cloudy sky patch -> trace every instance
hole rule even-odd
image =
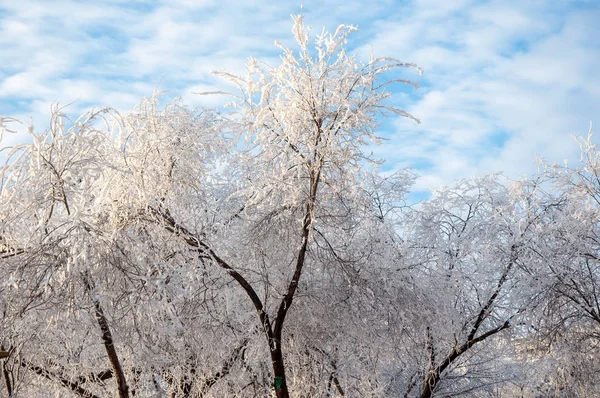
[[[324,26],[334,31],[340,23],[358,25],[359,31],[351,36],[349,46],[358,57],[385,56],[416,63],[426,71],[422,78],[407,69],[400,78],[419,79],[422,88],[415,92],[400,86],[392,101],[422,119],[420,126],[406,119],[393,118],[382,123],[381,134],[388,139],[372,152],[387,161],[385,171],[412,165],[421,176],[415,189],[424,192],[461,178],[501,171],[514,178],[535,172],[534,160],[538,154],[550,161],[578,160],[578,148],[570,134],[586,135],[591,120],[600,123],[600,11],[600,1],[526,1],[422,0],[406,1],[304,0],[305,21],[319,33]],[[180,95],[191,105],[218,106],[227,99],[193,95],[192,92],[226,89],[227,85],[209,73],[215,69],[241,73],[249,56],[275,64],[280,51],[272,45],[276,39],[292,46],[291,15],[301,12],[300,2],[183,0],[173,1],[68,1],[0,0],[0,114],[33,121],[38,130],[47,127],[51,103],[71,104],[67,112],[74,115],[92,106],[111,106],[125,112],[156,89],[166,90],[166,100]],[[6,137],[3,146],[24,139],[24,135]]]

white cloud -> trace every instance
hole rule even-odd
[[[450,184],[454,179],[504,170],[512,178],[536,171],[534,163],[536,153],[553,161],[576,160],[578,149],[570,134],[586,134],[589,119],[600,119],[600,73],[594,60],[600,59],[600,29],[596,21],[600,18],[600,8],[580,10],[576,7],[549,7],[545,2],[502,2],[476,3],[454,2],[438,10],[414,8],[403,14],[389,16],[373,43],[373,50],[417,63],[425,69],[424,86],[408,110],[424,122],[418,127],[407,126],[403,120],[393,123],[397,131],[378,153],[400,167],[408,163],[422,164],[418,189],[442,181]],[[439,18],[445,18],[444,24],[438,25]],[[407,134],[410,138],[410,145],[406,146]],[[367,46],[359,51],[371,51]]]
[[[430,0],[364,2],[356,0],[304,0],[305,20],[319,32],[324,25],[333,30],[341,23],[358,25],[360,30],[351,37],[350,44],[361,57],[372,53],[417,63],[426,70],[420,91],[395,95],[395,102],[423,120],[420,126],[406,120],[391,120],[382,125],[389,140],[373,152],[388,161],[387,169],[414,164],[422,176],[416,187],[421,190],[465,177],[503,170],[513,177],[535,171],[534,160],[537,153],[552,161],[577,160],[577,147],[569,134],[585,134],[590,119],[600,123],[600,73],[596,65],[600,55],[600,6],[593,2],[502,1]],[[276,63],[278,54],[272,42],[277,38],[286,44],[292,43],[290,14],[300,12],[300,3],[213,1],[93,1],[57,0],[50,5],[40,0],[0,3],[0,113],[26,119],[31,115],[37,127],[46,125],[51,102],[74,103],[67,112],[75,114],[92,105],[110,105],[128,111],[141,97],[150,95],[156,88],[167,91],[167,98],[182,96],[191,105],[217,106],[227,98],[194,96],[191,92],[224,89],[230,87],[210,74],[213,69],[242,72],[248,55]],[[417,77],[406,70],[407,78]]]

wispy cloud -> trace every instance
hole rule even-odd
[[[567,2],[550,7],[547,2],[456,2],[437,8],[425,1],[402,10],[401,14],[387,17],[371,46],[375,52],[395,52],[417,63],[427,71],[419,97],[410,104],[408,110],[422,118],[423,124],[416,128],[397,122],[389,129],[392,137],[379,151],[379,155],[400,165],[413,163],[413,158],[421,162],[419,188],[426,189],[439,184],[446,184],[457,178],[502,171],[514,178],[535,171],[534,158],[538,154],[555,162],[577,158],[577,147],[569,134],[586,134],[590,119],[600,119],[600,71],[594,66],[600,57],[600,29],[596,21],[600,18],[599,3]]]
[[[304,0],[305,20],[318,31],[324,26],[332,30],[342,23],[358,25],[360,30],[349,43],[358,56],[385,55],[417,63],[427,71],[417,92],[403,90],[394,97],[398,104],[423,120],[418,126],[404,119],[392,119],[383,124],[382,132],[388,139],[374,154],[387,160],[387,170],[412,164],[423,177],[416,183],[419,190],[427,190],[460,178],[503,170],[512,178],[533,172],[536,153],[556,163],[566,158],[577,160],[577,148],[569,134],[586,134],[590,119],[600,123],[600,71],[595,64],[600,57],[600,4],[595,1],[520,1],[430,0],[365,2],[356,0]],[[279,52],[273,45],[275,38],[291,44],[291,14],[300,12],[300,3],[219,0],[135,1],[89,1],[59,0],[52,2],[24,0],[0,3],[0,114],[33,120],[37,127],[44,128],[51,102],[70,103],[73,114],[93,105],[110,105],[126,111],[156,88],[168,90],[167,97],[182,96],[192,105],[217,106],[224,98],[194,96],[192,91],[211,91],[225,86],[209,72],[215,69],[241,72],[249,55],[275,63]]]

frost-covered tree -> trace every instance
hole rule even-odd
[[[114,381],[115,390],[121,398],[134,394],[144,385],[170,383],[185,391],[185,382],[174,382],[174,374],[181,373],[181,360],[193,346],[189,342],[194,324],[184,322],[197,319],[206,311],[202,307],[201,287],[189,288],[201,275],[190,278],[189,258],[178,258],[177,244],[164,239],[154,240],[141,218],[153,201],[165,200],[166,192],[176,188],[169,179],[175,159],[189,154],[188,164],[195,167],[194,178],[204,181],[202,164],[209,163],[212,146],[206,148],[202,134],[209,134],[211,120],[176,103],[157,111],[155,101],[147,101],[125,118],[110,110],[93,112],[72,123],[66,123],[59,108],[54,110],[50,129],[40,134],[31,131],[33,143],[14,148],[2,170],[1,208],[3,344],[11,354],[5,371],[7,389],[25,395],[40,388],[45,381],[60,385],[80,396],[98,396]],[[200,202],[201,198],[188,196],[186,200]]]
[[[405,268],[403,274],[412,281],[413,290],[418,299],[406,305],[418,305],[413,311],[414,321],[404,331],[405,336],[402,340],[405,361],[412,364],[411,369],[398,374],[397,386],[405,396],[460,396],[473,391],[489,389],[516,377],[507,364],[497,360],[500,352],[506,355],[512,350],[504,339],[514,334],[538,300],[536,291],[530,290],[529,276],[525,270],[532,261],[532,242],[535,236],[535,222],[542,210],[533,204],[521,201],[521,197],[514,192],[521,183],[506,184],[498,175],[460,182],[456,187],[439,190],[435,198],[423,204],[413,219],[412,227],[405,244],[406,248],[400,265]]]
[[[581,149],[580,163],[574,166],[544,164],[545,170],[541,177],[548,187],[545,201],[554,204],[553,217],[539,226],[543,233],[538,242],[538,254],[544,264],[537,269],[538,278],[545,282],[546,303],[539,327],[541,344],[540,351],[552,359],[553,363],[545,377],[552,382],[544,383],[546,390],[549,386],[561,391],[559,396],[600,396],[595,375],[600,367],[600,178],[600,152],[593,143],[591,130],[587,137],[577,139]]]
[[[376,134],[379,115],[387,112],[413,118],[406,112],[383,103],[389,94],[384,87],[396,81],[413,84],[406,80],[379,81],[379,75],[396,68],[417,67],[388,58],[373,59],[364,65],[348,54],[345,48],[347,37],[355,28],[341,25],[332,35],[324,31],[316,39],[316,48],[312,50],[310,37],[301,17],[295,17],[293,32],[299,48],[299,54],[278,44],[283,52],[280,66],[272,67],[250,58],[246,76],[235,76],[225,73],[218,73],[240,88],[232,104],[238,115],[229,129],[240,133],[247,145],[232,163],[233,170],[242,177],[235,181],[235,200],[240,203],[240,210],[231,216],[230,228],[236,232],[230,235],[225,247],[219,247],[206,239],[193,239],[200,249],[233,277],[252,303],[269,349],[277,397],[288,397],[288,383],[285,372],[284,345],[288,338],[284,333],[284,325],[306,270],[329,273],[329,265],[318,261],[317,250],[335,255],[338,246],[330,241],[343,230],[345,236],[357,233],[362,210],[370,199],[365,193],[363,179],[374,171],[365,169],[371,160],[365,152],[365,144],[379,140]],[[179,221],[173,221],[171,228],[180,231]],[[240,247],[248,247],[253,252],[247,252]]]
[[[31,132],[34,143],[15,147],[2,171],[2,301],[5,325],[1,342],[11,351],[7,389],[14,391],[53,383],[81,396],[97,396],[104,389],[113,387],[121,398],[135,393],[167,390],[176,395],[205,394],[240,394],[248,387],[263,395],[273,387],[277,397],[288,397],[290,385],[299,390],[312,381],[342,393],[334,351],[326,344],[336,339],[335,333],[320,335],[316,329],[330,329],[314,318],[314,328],[301,321],[321,311],[321,322],[334,322],[336,298],[353,292],[333,289],[332,285],[358,273],[386,248],[380,242],[381,231],[391,236],[391,224],[385,224],[381,199],[376,209],[368,181],[376,181],[376,168],[363,147],[377,140],[378,115],[389,113],[412,117],[403,111],[385,104],[387,84],[397,81],[378,81],[380,75],[393,69],[415,66],[384,57],[361,63],[346,53],[345,44],[352,27],[342,26],[333,34],[319,34],[314,50],[301,17],[296,17],[293,30],[300,53],[283,47],[281,65],[273,68],[250,59],[245,78],[220,73],[238,85],[240,93],[233,102],[237,112],[226,121],[209,112],[191,112],[177,102],[161,109],[153,98],[125,116],[109,110],[87,115],[73,123],[64,122],[60,110],[54,111],[51,129],[41,133]],[[320,373],[299,371],[291,380],[286,377],[286,363],[291,364],[293,350],[301,356],[317,357],[327,369]],[[283,327],[296,299],[299,303],[293,329]],[[404,193],[406,178],[400,175],[398,183]],[[314,306],[319,303],[330,309],[324,312]],[[237,379],[230,373],[237,366]]]
[[[467,180],[436,192],[432,199],[409,207],[405,198],[415,177],[409,169],[381,175],[366,146],[378,142],[379,117],[391,114],[417,119],[388,103],[388,84],[414,82],[389,77],[399,69],[418,67],[384,57],[361,62],[346,52],[347,38],[355,28],[341,25],[333,35],[325,32],[312,39],[301,17],[294,17],[295,50],[276,43],[283,55],[275,67],[250,58],[245,76],[216,72],[236,86],[228,113],[188,108],[179,100],[161,106],[156,94],[125,114],[109,109],[93,110],[72,122],[55,106],[47,131],[29,130],[31,142],[6,149],[7,161],[0,169],[0,357],[4,390],[11,396],[36,396],[42,391],[72,397],[375,396],[388,397],[511,396],[593,396],[599,385],[585,370],[598,369],[599,300],[598,248],[599,154],[589,139],[582,142],[584,161],[576,168],[552,166],[530,180],[510,181],[498,175]],[[14,119],[0,118],[0,134],[9,133]]]

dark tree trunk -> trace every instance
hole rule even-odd
[[[312,228],[314,207],[318,187],[320,179],[320,166],[318,172],[311,172],[310,199],[306,206],[301,233],[301,245],[296,260],[294,273],[288,285],[286,293],[281,301],[273,325],[260,298],[250,283],[236,270],[228,263],[217,255],[211,248],[195,235],[174,220],[168,211],[159,211],[151,208],[151,213],[159,216],[167,230],[183,237],[187,244],[196,249],[201,255],[213,259],[221,268],[225,269],[244,290],[255,307],[261,325],[270,348],[270,352],[274,379],[273,384],[277,398],[289,398],[282,347],[281,347],[283,327],[288,312],[292,304],[302,273],[306,259],[310,232]]]
[[[7,368],[6,363],[6,361],[3,361],[2,367],[2,371],[7,391],[7,395],[8,397],[12,397],[12,385],[10,375]]]
[[[102,338],[109,360],[114,372],[118,388],[119,398],[129,398],[128,388],[124,373],[114,345],[111,332],[99,301],[94,301],[95,311],[96,317],[102,333]]]
[[[129,390],[121,363],[118,357],[114,344],[112,334],[102,307],[100,303],[96,298],[93,302],[95,310],[95,315],[102,334],[103,343],[116,380],[119,398],[129,398]],[[87,275],[84,278],[84,283],[89,294],[93,288],[93,283]]]
[[[272,364],[274,375],[274,386],[277,398],[289,398],[289,394],[286,381],[285,368],[284,364],[283,355],[279,342],[273,342],[274,348],[272,345],[271,352]]]

